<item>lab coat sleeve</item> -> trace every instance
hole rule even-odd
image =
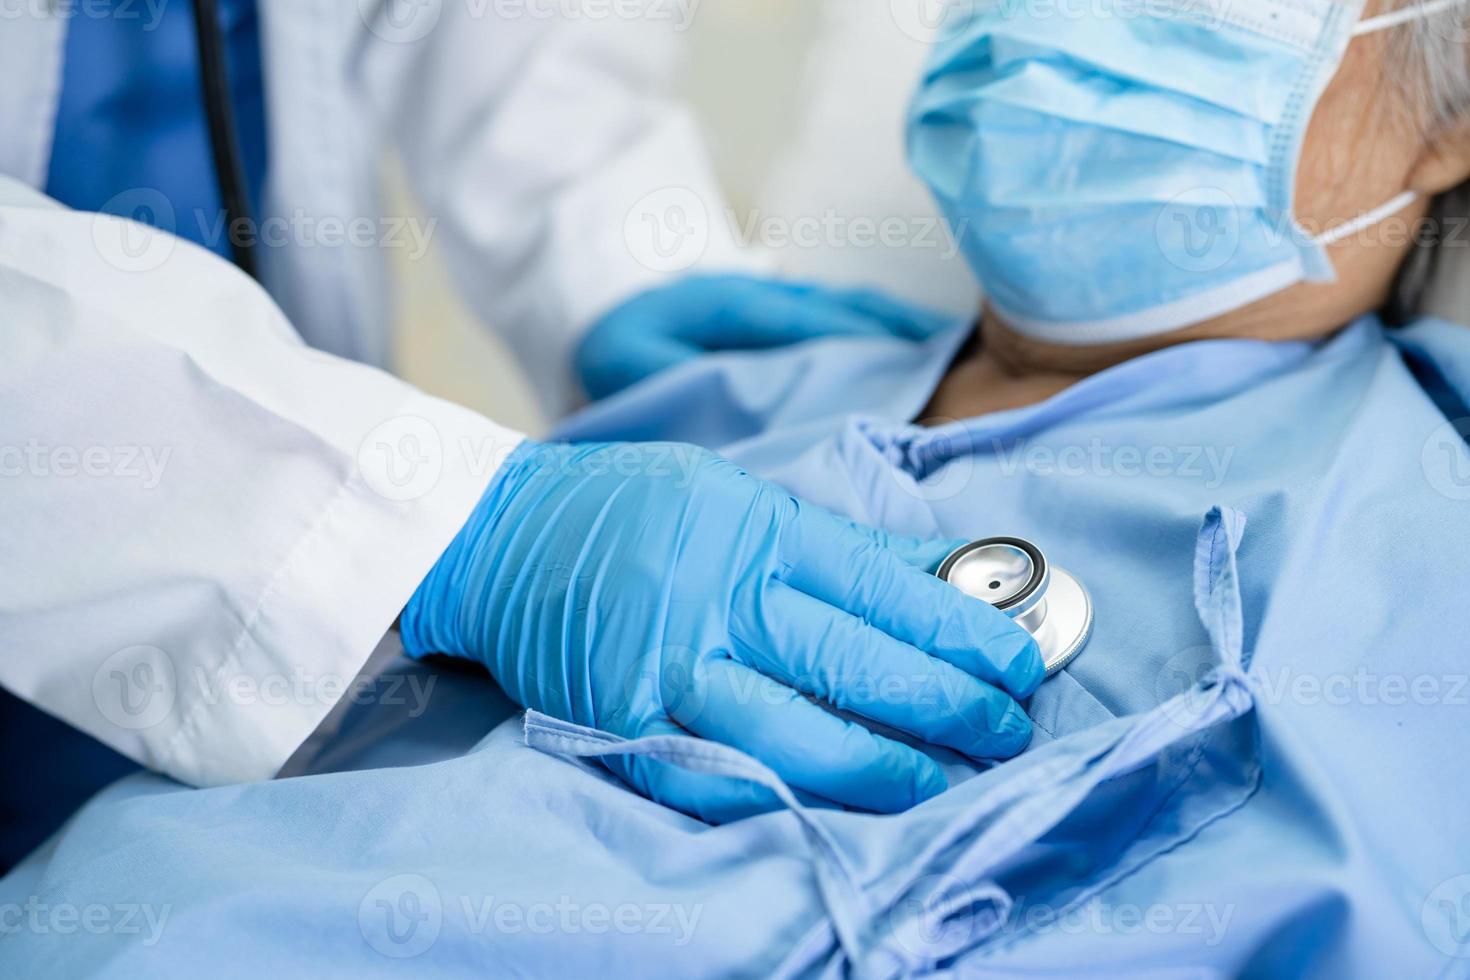
[[[769,263],[754,251],[743,249],[690,106],[674,96],[696,4],[669,0],[623,0],[613,3],[510,1],[496,4],[442,4],[430,30],[399,37],[387,23],[371,22],[358,71],[367,98],[404,159],[414,190],[437,225],[436,240],[476,314],[505,337],[526,367],[547,411],[557,415],[582,399],[580,385],[572,378],[571,359],[581,335],[601,314],[637,293],[691,271],[764,270]]]
[[[267,296],[242,273],[202,249],[115,218],[68,211],[5,177],[0,181],[0,684],[138,761],[188,783],[206,785],[270,778],[352,686],[360,669],[521,436],[376,371],[307,349]]]

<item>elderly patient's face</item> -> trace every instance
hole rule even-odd
[[[1125,343],[1083,347],[1042,343],[999,329],[991,332],[993,352],[1014,368],[1032,367],[1082,374],[1171,343],[1214,337],[1254,337],[1285,340],[1319,338],[1384,305],[1435,195],[1456,187],[1470,177],[1470,125],[1445,127],[1424,118],[1391,59],[1403,59],[1411,27],[1400,27],[1356,38],[1312,117],[1298,175],[1296,217],[1308,234],[1326,233],[1380,207],[1408,189],[1422,195],[1414,205],[1329,248],[1339,279],[1329,284],[1304,283],[1217,318],[1166,335]],[[1404,6],[1392,0],[1370,3],[1364,17]],[[999,328],[1004,322],[992,314],[988,319]],[[1470,58],[1470,46],[1462,47],[1462,55]]]

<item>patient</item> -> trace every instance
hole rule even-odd
[[[653,379],[567,423],[566,437],[697,441],[814,502],[889,530],[933,537],[1028,536],[1091,589],[1098,619],[1090,645],[1028,702],[1038,736],[1021,758],[988,767],[932,747],[953,788],[904,815],[807,811],[749,759],[713,743],[667,738],[628,742],[535,715],[508,721],[473,749],[428,757],[407,751],[444,735],[377,741],[368,756],[272,784],[194,791],[142,774],[107,790],[0,888],[0,913],[27,900],[177,908],[176,938],[145,948],[116,931],[53,943],[34,929],[6,937],[17,963],[52,972],[195,972],[211,963],[191,936],[240,954],[256,972],[378,973],[407,957],[420,973],[811,976],[1005,975],[1048,976],[1435,976],[1470,950],[1470,849],[1462,771],[1470,706],[1465,554],[1470,545],[1470,330],[1415,316],[1431,279],[1455,274],[1453,244],[1412,241],[1427,215],[1443,226],[1470,170],[1470,71],[1452,10],[1349,41],[1356,4],[1238,3],[1202,35],[1176,19],[961,19],[920,93],[911,142],[915,161],[956,223],[991,299],[978,331],[965,323],[923,345],[894,340],[826,341],[779,353],[717,356]],[[776,813],[713,828],[637,796],[588,759],[629,754],[771,787]],[[1292,229],[1260,227],[1213,195],[1280,197],[1293,141],[1251,129],[1251,112],[1285,127],[1313,85],[1311,50],[1348,52],[1313,116],[1296,182],[1298,224],[1322,236],[1348,222],[1365,226],[1323,250]],[[589,909],[638,911],[641,930],[593,929]],[[1233,228],[1224,252],[1193,249],[1186,235]],[[693,911],[677,933],[652,928],[657,909]],[[540,907],[572,910],[547,932],[527,924]],[[1041,107],[1087,107],[1088,124]]]
[[[984,344],[959,362],[943,382],[929,410],[935,416],[961,418],[1033,403],[1058,392],[1080,378],[1166,346],[1205,339],[1319,340],[1363,315],[1386,310],[1397,320],[1419,307],[1432,266],[1445,250],[1470,247],[1462,228],[1470,200],[1463,186],[1470,175],[1470,66],[1457,9],[1429,22],[1415,22],[1354,40],[1311,119],[1297,174],[1294,212],[1302,228],[1319,234],[1346,226],[1408,189],[1418,198],[1381,221],[1327,248],[1338,281],[1299,284],[1179,329],[1114,342],[1079,342],[1065,336],[1065,328],[1041,332],[1049,339],[1039,339],[993,312],[984,321]],[[989,265],[1005,280],[1033,248],[1068,253],[1071,274],[1045,288],[1086,294],[1074,281],[1092,268],[1107,268],[1111,250],[1132,245],[1098,233],[1109,219],[1106,206],[1097,210],[1094,224],[1083,209],[1074,209],[1065,219],[1075,227],[1037,243],[1020,242],[1019,254],[990,254],[981,241],[975,250],[982,281]],[[1123,165],[1101,155],[1102,146],[1083,144],[1078,127],[1058,130],[1052,143],[1038,131],[1025,133],[1041,157],[1072,147],[1077,165],[1109,170]],[[1218,158],[1203,173],[1149,174],[1160,201],[1202,187],[1208,173],[1219,181]],[[1080,196],[1094,177],[1086,173],[1043,177],[1026,190],[1055,185],[1058,205]],[[922,169],[927,155],[950,149],[940,143],[945,119],[916,126],[916,156]],[[957,227],[973,226],[1005,208],[992,199],[980,214],[960,200],[948,209]],[[1217,225],[1203,212],[1189,215],[1190,232],[1208,247],[1213,228],[1239,227],[1240,219],[1226,218]],[[1141,257],[1152,263],[1165,262],[1188,246],[1159,240]],[[1126,271],[1146,285],[1155,281],[1153,270],[1138,266]],[[1446,274],[1462,276],[1470,272],[1462,260]],[[1098,174],[1095,181],[1105,186],[1115,175]],[[1094,318],[1114,311],[1093,307]],[[1242,151],[1239,166],[1254,162]]]

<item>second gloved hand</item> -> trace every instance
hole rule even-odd
[[[593,400],[604,398],[665,369],[710,352],[777,348],[824,337],[896,337],[916,341],[926,340],[956,322],[954,317],[914,307],[870,290],[836,290],[813,285],[734,275],[692,276],[634,297],[592,325],[577,354],[576,366],[585,389]]]
[[[414,595],[401,618],[405,645],[411,654],[448,653],[482,660],[510,697],[546,714],[632,738],[656,734],[692,734],[732,745],[763,761],[794,787],[840,803],[883,812],[903,810],[945,789],[942,771],[924,754],[826,711],[810,697],[923,740],[981,758],[1008,758],[1028,745],[1032,725],[1015,700],[1031,695],[1045,670],[1033,639],[1000,612],[927,574],[955,543],[895,539],[805,504],[711,453],[682,444],[559,445],[527,443],[504,466],[468,523]],[[612,769],[646,795],[709,820],[724,820],[769,808],[773,801],[757,787],[690,773],[642,757],[611,761]]]

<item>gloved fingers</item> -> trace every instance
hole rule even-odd
[[[860,536],[866,536],[904,563],[931,575],[935,574],[948,556],[969,542],[964,539],[929,539],[892,533],[853,521],[837,517],[840,522]]]
[[[704,354],[702,347],[659,330],[656,317],[640,316],[636,310],[627,310],[590,331],[576,352],[575,361],[577,372],[588,395],[595,400],[606,398],[649,377]]]
[[[755,350],[777,348],[816,339],[836,337],[887,337],[892,332],[882,320],[855,309],[820,290],[779,288],[782,284],[753,280],[742,290],[727,297],[720,316],[695,323],[696,337],[708,350]]]
[[[731,624],[738,657],[751,668],[840,709],[901,731],[931,744],[946,746],[975,758],[1010,758],[1024,749],[1031,739],[1032,723],[1015,699],[944,660],[932,657],[845,612],[782,583],[774,582],[764,589],[754,609],[740,614]]]
[[[809,701],[794,690],[733,660],[720,658],[702,661],[700,689],[705,693],[696,707],[686,702],[677,719],[684,727],[705,738],[731,745],[767,765],[790,786],[839,803],[881,813],[901,812],[945,791],[948,782],[937,764],[921,752],[838,717]]]
[[[867,289],[856,289],[837,293],[838,297],[852,309],[882,322],[892,335],[915,341],[925,341],[946,330],[956,327],[961,319],[955,315],[910,304],[878,291]]]
[[[937,543],[928,550],[903,542],[896,553],[887,547],[896,539],[811,505],[799,505],[782,532],[781,547],[786,583],[877,628],[891,637],[954,666],[1021,699],[1031,696],[1045,678],[1045,665],[1034,638],[996,608],[968,595],[902,559],[909,556],[928,560],[954,542]]]

